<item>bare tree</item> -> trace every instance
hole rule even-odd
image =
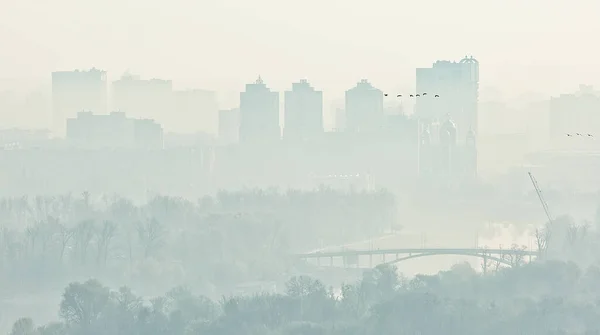
[[[31,248],[31,257],[35,256],[36,243],[39,235],[40,235],[40,225],[36,224],[26,228],[25,233],[29,247]]]
[[[488,250],[487,252],[488,247],[486,246],[484,246],[482,252],[483,257],[482,259],[481,266],[481,270],[485,275],[492,266],[491,259],[491,254]]]
[[[89,209],[91,205],[90,197],[90,193],[88,191],[84,191],[82,194],[82,200],[84,205],[86,209]]]
[[[588,235],[589,232],[592,226],[591,222],[587,220],[585,220],[579,229],[580,231],[580,238],[583,239],[587,239]]]
[[[100,263],[101,258],[105,266],[106,264],[108,255],[108,251],[109,247],[111,241],[115,235],[117,227],[114,222],[108,220],[104,220],[102,224],[97,230],[97,245],[98,249],[97,256],[97,263]]]
[[[547,226],[543,228],[538,228],[535,230],[535,234],[536,244],[539,255],[540,258],[544,258],[547,254],[548,244],[550,240],[551,236],[551,230],[548,224]]]
[[[94,225],[92,220],[86,220],[79,223],[75,229],[75,236],[76,250],[80,257],[81,264],[85,264],[87,257],[87,252],[89,245],[92,240],[94,236]]]
[[[501,258],[497,258],[499,259],[494,260],[492,267],[493,267],[494,271],[494,272],[498,272],[502,264]]]
[[[503,259],[507,262],[513,267],[517,267],[523,265],[524,261],[524,255],[525,254],[521,253],[527,249],[527,247],[523,245],[520,246],[516,244],[512,244],[510,250],[503,254]]]
[[[39,223],[39,237],[40,241],[41,251],[42,258],[44,258],[48,250],[48,247],[53,241],[57,232],[58,221],[59,220],[53,217],[49,216],[44,220]]]
[[[144,249],[144,257],[147,258],[155,251],[162,246],[163,241],[163,237],[165,232],[163,228],[159,221],[154,218],[143,221],[138,224],[138,233],[139,237]]]
[[[130,269],[131,270],[133,266],[133,245],[134,241],[135,229],[134,225],[132,223],[128,223],[126,227],[125,234],[128,252],[129,265]]]
[[[36,334],[34,324],[31,318],[21,318],[14,323],[10,335],[32,335]]]
[[[567,240],[568,244],[571,248],[575,246],[576,245],[579,238],[579,226],[576,226],[578,225],[571,223],[573,224],[569,224],[567,231]]]
[[[62,224],[58,223],[58,231],[60,242],[61,249],[60,250],[60,258],[59,258],[62,263],[62,259],[63,261],[65,251],[70,241],[73,237],[75,233],[75,231],[66,227]]]

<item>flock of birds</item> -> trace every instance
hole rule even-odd
[[[426,96],[429,94],[425,92],[426,93],[416,94],[410,94],[409,97],[415,97]],[[403,97],[403,95],[401,94],[397,94],[396,97]],[[440,96],[437,94],[434,95],[435,98],[439,98]],[[384,96],[389,96],[389,94],[385,93],[384,92]]]
[[[579,133],[572,134],[568,133],[567,133],[566,136],[571,137],[576,136],[580,136],[582,137],[586,135]],[[587,135],[586,133],[587,137],[594,137],[593,135],[588,133]]]

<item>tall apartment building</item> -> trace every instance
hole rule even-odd
[[[421,96],[416,98],[415,115],[424,123],[440,123],[450,117],[456,124],[458,142],[464,143],[470,130],[477,134],[478,128],[478,101],[479,79],[479,62],[472,57],[466,57],[459,62],[437,61],[429,68],[416,68],[416,90]],[[439,98],[434,97],[439,94]]]
[[[82,111],[89,111],[99,114],[105,114],[108,110],[107,81],[106,72],[93,68],[91,70],[85,71],[76,70],[74,71],[60,71],[52,73],[52,131],[54,136],[63,137],[66,135],[66,120],[75,116]]]
[[[356,132],[375,132],[380,130],[383,125],[384,120],[383,103],[383,92],[375,87],[364,78],[353,88],[346,91],[345,96],[345,111],[346,115],[345,122],[345,127],[347,131]]]
[[[173,85],[171,80],[153,79],[147,80],[141,79],[137,76],[127,74],[112,83],[112,110],[124,112],[130,117],[144,119],[152,119],[161,124],[169,122],[173,117]]]
[[[260,76],[254,83],[246,85],[246,90],[240,93],[240,121],[239,138],[241,143],[256,142],[273,142],[281,139],[281,131],[279,119],[279,93],[271,91],[264,83]]]
[[[300,82],[292,84],[292,90],[285,92],[284,110],[285,114],[285,119],[283,135],[285,139],[303,139],[316,137],[324,132],[323,123],[323,92],[315,90],[306,80],[300,80]]]
[[[219,111],[219,142],[226,144],[231,144],[239,142],[240,120],[240,111],[238,107],[234,109],[224,110]]]

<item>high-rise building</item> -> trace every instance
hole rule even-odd
[[[465,143],[469,130],[473,130],[477,135],[478,127],[478,114],[479,64],[477,60],[472,57],[466,57],[459,62],[438,61],[430,68],[416,68],[416,90],[420,96],[416,97],[415,114],[423,123],[442,122],[444,118],[450,117],[455,121],[457,130],[457,138],[460,143]]]
[[[356,86],[345,93],[345,107],[346,117],[345,122],[346,130],[354,132],[366,132],[377,131],[382,127],[384,118],[383,107],[383,92],[372,86],[366,79],[362,79]]]
[[[66,135],[66,120],[75,116],[82,111],[90,111],[100,114],[106,114],[108,105],[106,72],[93,68],[88,71],[61,71],[52,73],[52,104],[53,124],[52,129],[54,136],[63,137]]]
[[[206,90],[194,89],[196,90],[174,91],[174,108],[167,123],[163,124],[166,128],[179,133],[192,133],[201,132],[209,134],[216,135],[218,131],[218,104],[215,92]]]
[[[172,81],[158,79],[144,80],[130,74],[126,74],[118,80],[112,83],[112,110],[117,110],[125,113],[130,117],[144,119],[153,119],[162,124],[168,124],[173,117],[173,88]],[[169,126],[164,128],[171,130]]]
[[[246,85],[246,91],[240,93],[240,121],[239,136],[240,142],[270,142],[279,140],[281,137],[281,130],[279,122],[279,96],[278,92],[272,92],[264,83],[260,76],[255,83]]]
[[[240,116],[239,107],[234,109],[224,110],[219,111],[219,141],[224,144],[230,144],[237,143],[239,140]]]
[[[314,89],[306,80],[300,80],[300,82],[292,84],[292,90],[285,92],[285,120],[283,136],[287,139],[302,139],[311,138],[323,133],[323,93]]]

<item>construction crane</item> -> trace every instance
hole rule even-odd
[[[547,217],[549,221],[549,223],[553,222],[552,216],[551,215],[547,204],[544,198],[537,182],[535,178],[530,171],[528,174],[534,187],[540,201]]]

